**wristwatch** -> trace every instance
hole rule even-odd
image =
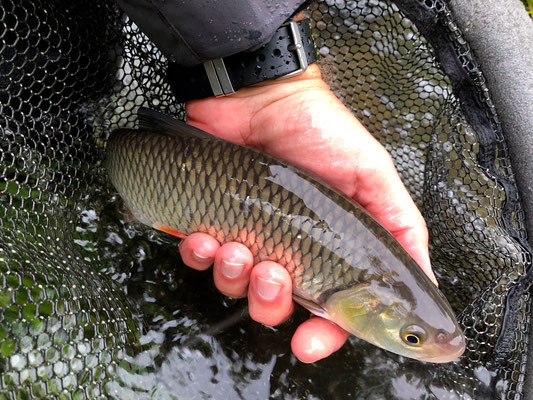
[[[270,42],[255,51],[243,52],[226,57],[207,61],[202,64],[192,67],[186,67],[170,62],[167,71],[168,79],[177,101],[181,102],[213,96],[227,96],[242,88],[267,80],[291,76],[305,71],[309,65],[317,60],[318,52],[313,38],[309,19],[304,19],[298,22],[291,20],[279,27]]]

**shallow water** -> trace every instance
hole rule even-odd
[[[283,398],[288,399],[441,399],[474,398],[474,387],[477,394],[486,392],[493,376],[487,369],[468,370],[459,364],[434,365],[403,358],[352,337],[342,349],[327,359],[311,364],[300,363],[290,351],[291,335],[299,324],[309,316],[308,312],[299,307],[290,320],[275,328],[264,326],[253,321],[248,316],[246,299],[234,300],[221,295],[214,286],[210,270],[201,272],[183,266],[177,251],[178,239],[134,222],[124,209],[121,199],[104,191],[97,196],[101,199],[80,211],[81,218],[77,229],[79,250],[92,258],[97,253],[101,272],[113,279],[132,302],[132,310],[138,330],[138,343],[130,343],[125,355],[121,353],[114,373],[116,377],[106,384],[107,393],[118,398],[241,399]]]

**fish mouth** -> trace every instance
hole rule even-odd
[[[418,359],[421,361],[435,363],[446,363],[451,362],[456,360],[464,353],[465,349],[465,347],[461,347],[456,351],[452,353],[448,353],[441,355],[433,357],[424,357]]]

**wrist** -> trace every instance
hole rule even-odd
[[[316,63],[312,63],[314,64],[309,65],[307,69],[300,74],[294,75],[288,77],[284,77],[272,80],[268,80],[249,87],[249,88],[256,87],[273,85],[290,87],[289,86],[296,83],[301,84],[314,84],[312,85],[321,84],[319,85],[326,84],[322,81],[322,77],[320,69]]]
[[[232,96],[241,89],[260,83],[281,78],[287,78],[302,74],[312,64],[317,60],[318,52],[312,36],[310,20],[306,19],[301,21],[290,20],[279,27],[269,42],[256,50],[241,52],[222,58],[207,60],[201,64],[190,67],[185,67],[169,61],[167,72],[169,83],[178,102],[211,97],[219,97]]]
[[[302,102],[305,97],[319,92],[322,96],[325,94],[333,96],[327,84],[322,80],[320,70],[316,64],[312,64],[305,71],[300,74],[284,78],[265,81],[242,89],[226,99],[246,99],[256,110],[283,99],[291,97],[302,98]]]

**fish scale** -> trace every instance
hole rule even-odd
[[[141,124],[153,123],[154,128],[132,129],[117,129],[108,138],[106,164],[111,181],[134,216],[141,222],[181,237],[196,232],[207,232],[221,243],[238,242],[249,248],[256,263],[267,260],[278,262],[286,268],[292,280],[294,299],[315,313],[331,320],[352,333],[374,344],[410,357],[438,362],[450,361],[464,351],[464,339],[447,301],[393,236],[353,201],[310,175],[280,160],[250,148],[223,140],[164,116],[141,115]],[[404,338],[426,332],[429,345],[419,349]],[[405,331],[424,324],[426,330]],[[373,330],[368,321],[380,326]],[[427,324],[425,318],[438,323]]]
[[[193,138],[180,141],[173,137],[151,132],[124,129],[115,131],[108,141],[108,168],[112,182],[121,194],[132,213],[144,223],[171,227],[186,234],[194,232],[208,232],[209,227],[214,227],[218,236],[222,236],[224,242],[236,241],[252,247],[255,262],[266,260],[278,261],[283,257],[288,265],[297,252],[305,263],[290,271],[292,280],[305,283],[305,296],[316,300],[323,290],[322,283],[313,287],[312,282],[328,283],[327,287],[340,282],[343,287],[357,280],[363,270],[368,270],[371,266],[364,263],[365,244],[375,240],[394,251],[389,254],[417,267],[390,235],[360,208],[335,191],[272,157],[223,141],[209,141]],[[309,183],[309,187],[301,190],[301,197],[282,185],[267,181],[272,176],[271,165],[282,167],[289,180],[294,176],[301,179],[291,184]],[[239,225],[239,230],[246,229],[246,225],[260,228],[260,232],[248,230],[243,238],[231,230],[242,214],[246,216]],[[344,237],[349,247],[343,251],[337,250],[335,235]],[[281,258],[274,250],[279,245],[292,248],[292,255],[284,252]],[[219,158],[218,162],[230,168],[205,167]],[[352,226],[348,234],[335,229]],[[342,272],[338,274],[335,263],[339,263]],[[315,211],[325,216],[325,221]],[[353,265],[354,260],[359,261],[358,265]],[[208,183],[219,182],[217,186]],[[331,240],[324,240],[328,234]],[[296,233],[291,228],[297,226]]]

